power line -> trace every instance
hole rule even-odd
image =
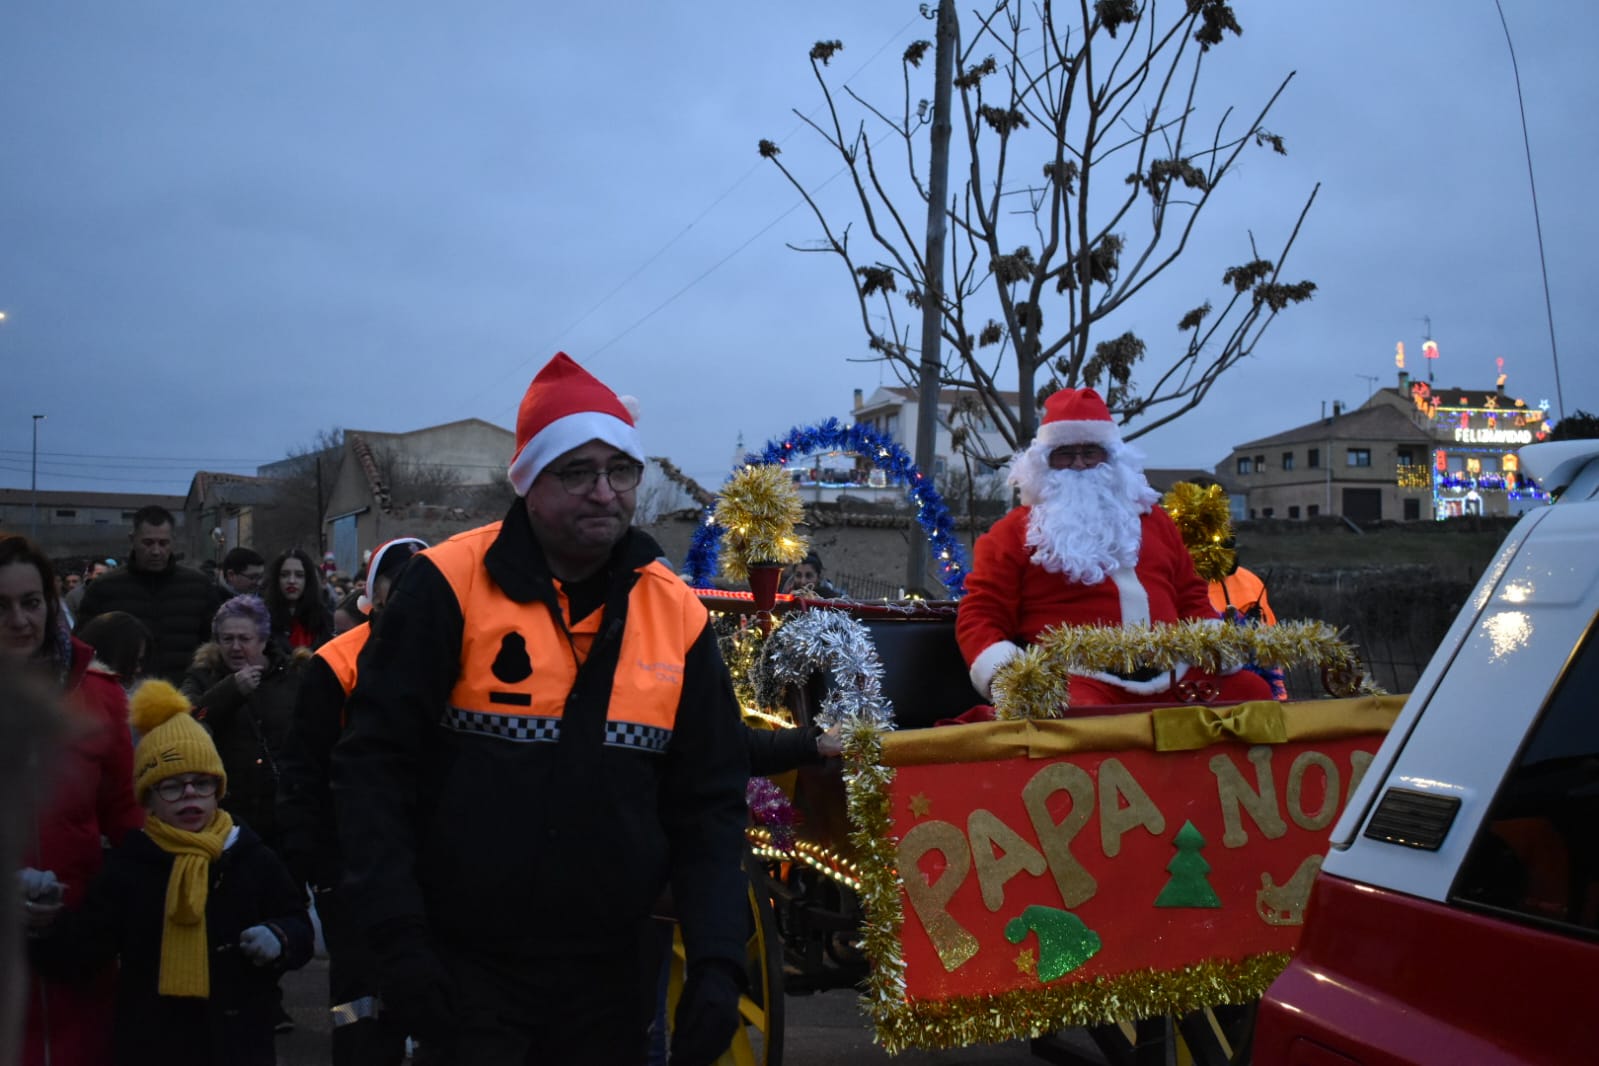
[[[627,275],[613,288],[549,340],[534,348],[532,354],[516,363],[497,378],[496,382],[526,368],[542,357],[549,348],[587,319],[670,249],[763,166],[763,161],[758,160],[664,244]],[[628,326],[594,351],[587,354],[585,361],[614,344],[702,281],[800,206],[797,202],[663,302]],[[924,17],[918,14],[913,16],[868,56],[844,82],[845,86],[861,74],[908,29]],[[486,393],[499,390],[496,384],[491,384],[471,395],[463,406],[469,406]],[[778,143],[785,143],[804,128],[804,122],[798,122]],[[809,114],[813,117],[822,110],[819,105]],[[824,187],[839,175],[835,175],[817,188]],[[503,410],[516,410],[514,405]]]
[[[139,456],[122,453],[111,455],[84,453],[52,452],[38,451],[39,458],[51,457],[106,460],[111,459],[121,459],[192,463],[209,463],[243,465],[265,465],[279,460],[273,459],[245,458],[214,458],[183,456]],[[33,453],[28,450],[0,449],[0,456],[30,457]]]
[[[1550,341],[1555,383],[1557,410],[1561,421],[1565,418],[1548,271],[1541,225],[1541,217],[1535,183],[1527,122],[1518,65],[1506,18],[1500,0],[1494,0],[1501,21],[1511,61],[1521,123],[1535,225]]]

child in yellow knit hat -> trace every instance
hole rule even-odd
[[[110,856],[79,911],[63,915],[29,946],[39,971],[67,978],[92,971],[110,957],[120,957],[121,972],[113,1040],[118,1065],[272,1066],[277,976],[306,962],[312,951],[312,933],[303,891],[295,886],[281,860],[249,829],[217,806],[228,785],[222,762],[208,733],[193,717],[187,700],[166,681],[148,681],[130,699],[130,721],[142,736],[134,755],[134,791],[149,816],[143,833],[132,834]]]

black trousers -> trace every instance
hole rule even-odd
[[[448,952],[446,961],[452,971],[454,1011],[459,1024],[453,1039],[420,1049],[418,1066],[640,1066],[646,1055],[648,1025],[654,1011],[653,980],[659,968],[647,974],[643,952],[654,954],[642,941],[607,955],[529,959]]]
[[[315,892],[314,898],[329,956],[330,1007],[354,1002],[377,992],[375,959],[364,937],[359,934],[350,914],[347,901],[338,889]],[[404,1061],[406,1032],[398,1020],[380,1016],[335,1026],[332,1032],[331,1066],[399,1066]]]

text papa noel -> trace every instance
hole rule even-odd
[[[1105,757],[1094,773],[1071,761],[1052,761],[1030,776],[1019,795],[1031,833],[1027,836],[986,808],[971,809],[963,827],[937,819],[921,820],[902,834],[897,854],[906,897],[922,926],[929,931],[949,929],[951,901],[970,877],[975,875],[984,907],[992,913],[1004,908],[1006,885],[1020,874],[1052,876],[1064,907],[1075,908],[1094,898],[1101,885],[1078,857],[1080,848],[1095,848],[1107,861],[1121,854],[1127,833],[1142,832],[1164,840],[1191,812],[1169,824],[1161,804],[1192,812],[1197,790],[1212,791],[1223,830],[1220,843],[1229,850],[1248,846],[1252,831],[1271,841],[1284,837],[1293,827],[1325,835],[1372,760],[1370,752],[1349,750],[1343,767],[1323,751],[1299,750],[1280,777],[1273,765],[1274,747],[1257,744],[1240,759],[1236,750],[1145,756],[1149,759],[1205,760],[1203,768],[1174,788],[1168,782],[1158,803],[1120,757]],[[942,853],[943,870],[930,878],[921,864],[932,852]]]

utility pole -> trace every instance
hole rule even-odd
[[[942,276],[945,259],[946,219],[950,141],[952,132],[951,105],[954,57],[958,28],[954,0],[941,0],[938,7],[935,53],[935,86],[931,134],[922,316],[921,353],[915,461],[922,478],[933,476],[935,436],[939,410],[941,366],[940,344],[943,295]],[[907,591],[923,587],[928,569],[926,537],[912,535],[906,581]]]
[[[39,423],[47,417],[42,414],[32,415],[33,442],[32,446],[31,507],[30,539],[37,544],[38,538],[38,529],[39,509],[37,475],[38,439]]]

